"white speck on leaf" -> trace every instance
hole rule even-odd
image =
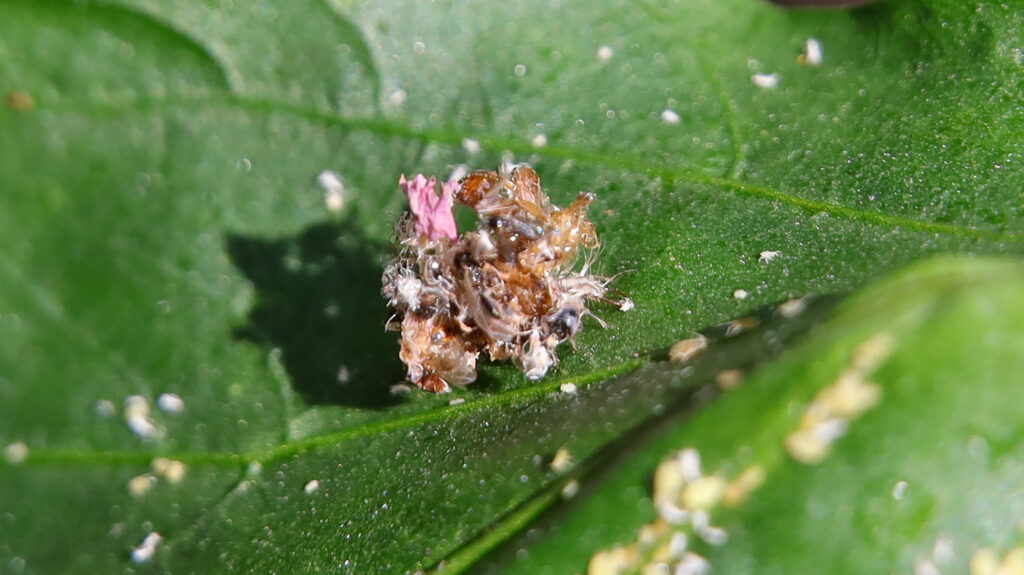
[[[143,474],[134,477],[128,481],[127,487],[129,495],[133,498],[138,499],[144,496],[157,482],[157,478],[150,474]]]
[[[464,138],[461,143],[463,149],[468,153],[474,155],[478,154],[481,150],[481,146],[480,142],[474,139],[468,138]]]
[[[400,88],[393,90],[388,97],[388,103],[395,107],[401,107],[407,100],[408,95],[406,91]]]
[[[317,177],[317,183],[324,192],[324,203],[328,211],[336,213],[342,210],[344,206],[346,198],[344,185],[340,177],[336,172],[329,170],[323,170]]]
[[[149,402],[146,398],[140,395],[131,395],[125,399],[124,406],[125,411],[124,416],[126,420],[136,416],[148,417],[150,410]]]
[[[104,399],[96,402],[93,409],[94,413],[98,416],[105,419],[111,417],[116,414],[116,406],[112,401]]]
[[[681,116],[675,111],[671,109],[665,109],[660,116],[662,121],[670,125],[674,125],[679,124],[681,120]]]
[[[723,527],[709,526],[699,531],[698,534],[707,544],[714,546],[721,546],[728,542],[728,533]]]
[[[704,351],[708,345],[708,340],[705,336],[698,334],[697,336],[680,341],[673,345],[668,352],[668,356],[671,361],[682,363],[688,362]]]
[[[573,462],[572,456],[568,449],[564,447],[557,450],[550,463],[550,467],[553,472],[560,474],[568,470],[571,466]]]
[[[459,181],[468,175],[469,171],[469,166],[465,164],[458,164],[453,167],[451,174],[448,179],[450,181]]]
[[[565,484],[561,490],[561,494],[562,498],[567,500],[573,498],[579,492],[580,486],[579,482],[573,478]]]
[[[908,488],[908,483],[902,480],[897,482],[894,486],[892,490],[892,495],[895,500],[901,501],[904,497]]]
[[[535,148],[542,148],[546,146],[548,142],[548,137],[544,134],[538,134],[533,137],[531,144]]]
[[[759,253],[759,257],[758,261],[761,263],[769,263],[778,256],[781,255],[781,251],[771,250],[764,250]]]
[[[578,387],[575,383],[571,382],[565,382],[560,385],[560,391],[568,395],[575,395],[578,391]]]
[[[400,396],[405,395],[411,392],[412,388],[409,384],[400,383],[399,384],[395,384],[390,387],[389,390],[390,395],[395,396]]]
[[[159,533],[151,532],[145,537],[140,545],[133,550],[131,555],[133,562],[139,564],[147,562],[153,557],[158,546],[162,543],[163,539]]]
[[[29,449],[26,443],[20,441],[16,442],[13,442],[7,445],[4,450],[4,459],[9,463],[13,465],[19,464],[25,461],[29,454]]]
[[[187,467],[183,462],[163,457],[157,457],[151,463],[151,467],[154,472],[168,480],[172,484],[178,484],[185,476],[187,471]]]
[[[743,300],[748,298],[750,293],[745,290],[741,288],[742,289],[736,289],[733,293],[733,297],[738,300]]]
[[[752,83],[759,88],[766,89],[773,89],[777,87],[779,83],[778,75],[774,73],[769,74],[759,73],[751,76]]]
[[[709,562],[703,556],[687,551],[676,567],[673,575],[705,575],[710,571],[711,567]]]
[[[823,61],[823,52],[821,44],[817,39],[812,37],[807,39],[804,49],[804,62],[809,65],[814,66],[820,66]]]
[[[158,439],[163,438],[165,434],[163,430],[155,424],[152,420],[145,416],[137,415],[127,418],[127,424],[132,433],[144,440],[151,439]]]
[[[732,390],[739,386],[742,382],[743,378],[743,374],[740,370],[734,369],[729,369],[721,371],[717,374],[715,380],[718,387],[723,390]]]
[[[308,482],[304,487],[305,494],[310,495],[314,493],[319,489],[320,483],[318,479],[313,479]]]
[[[801,314],[806,308],[806,298],[791,298],[778,306],[777,311],[783,317],[789,319]]]
[[[727,482],[721,477],[711,475],[697,478],[688,482],[681,492],[680,499],[684,507],[691,510],[705,510],[716,506],[720,501]]]
[[[612,47],[606,45],[602,45],[597,51],[596,56],[598,60],[603,61],[607,61],[611,59],[614,55],[614,51]]]
[[[157,400],[158,407],[163,411],[170,414],[177,414],[183,412],[185,408],[185,402],[179,395],[172,393],[164,393],[159,396]]]
[[[955,556],[953,536],[947,535],[941,535],[935,540],[932,552],[932,558],[936,564],[941,565],[949,563]]]

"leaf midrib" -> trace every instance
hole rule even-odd
[[[147,465],[156,457],[166,457],[191,465],[203,464],[226,467],[244,466],[257,462],[265,464],[284,459],[325,446],[334,446],[344,442],[430,423],[438,423],[451,420],[474,412],[520,404],[560,392],[561,385],[571,381],[581,390],[637,368],[650,360],[645,356],[591,371],[580,375],[486,396],[457,405],[450,405],[392,419],[380,420],[326,434],[311,436],[269,447],[237,452],[185,452],[163,453],[158,451],[126,450],[119,451],[51,448],[32,449],[27,459],[18,465],[67,465],[88,466]],[[0,458],[0,469],[11,464]]]

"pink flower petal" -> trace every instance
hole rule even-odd
[[[420,173],[412,180],[406,180],[404,173],[398,182],[410,204],[410,210],[415,218],[414,229],[417,235],[426,237],[431,241],[446,237],[452,240],[457,239],[457,232],[452,210],[453,202],[453,195],[458,186],[457,182],[453,180],[443,184],[440,197],[435,191],[436,179],[432,176],[429,180]]]

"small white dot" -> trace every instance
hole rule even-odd
[[[323,170],[317,177],[317,183],[324,192],[324,198],[325,206],[328,210],[335,213],[341,211],[344,206],[345,200],[345,187],[340,177],[336,172],[329,170]]]
[[[403,106],[406,101],[408,96],[406,91],[400,88],[398,88],[392,92],[388,97],[388,103],[395,107],[399,107]]]
[[[820,42],[814,38],[809,38],[805,44],[805,61],[808,65],[815,66],[821,65],[823,61],[823,51]]]
[[[898,481],[894,486],[892,490],[892,497],[898,501],[902,500],[905,495],[908,488],[908,483],[905,481]]]
[[[733,297],[738,300],[743,300],[748,298],[749,294],[746,290],[742,289],[738,289],[733,292]]]
[[[160,439],[164,437],[164,431],[160,428],[148,417],[139,415],[135,415],[127,419],[127,424],[132,433],[144,440],[153,439]]]
[[[953,536],[947,535],[942,535],[937,537],[933,547],[932,557],[936,564],[943,565],[949,563],[955,556]]]
[[[124,402],[124,416],[126,420],[136,416],[147,417],[150,412],[150,408],[148,400],[144,397],[140,395],[133,395],[126,398]]]
[[[138,499],[142,497],[156,484],[157,480],[155,476],[148,474],[145,474],[136,476],[129,480],[127,487],[129,495],[134,499]]]
[[[542,148],[546,146],[548,142],[548,137],[544,134],[537,134],[532,140],[532,144],[534,148]]]
[[[464,150],[470,154],[477,155],[481,150],[481,146],[480,142],[474,139],[468,138],[464,138],[461,143]]]
[[[578,391],[578,387],[575,383],[571,382],[565,382],[560,385],[560,392],[570,395],[575,395]]]
[[[402,383],[392,385],[389,389],[389,393],[393,396],[400,396],[405,395],[411,392],[412,388],[410,385]]]
[[[166,413],[175,414],[183,412],[185,408],[185,402],[179,395],[172,393],[164,393],[159,396],[157,400],[157,404],[160,409]]]
[[[778,86],[779,80],[778,75],[774,73],[768,74],[761,73],[757,74],[754,74],[751,78],[752,83],[756,86],[763,89],[773,89]]]
[[[8,444],[4,450],[4,457],[7,462],[13,465],[19,464],[25,461],[29,454],[29,447],[23,442],[19,441]]]
[[[413,49],[414,53],[421,54],[425,52],[426,48],[426,44],[421,41],[416,41],[413,45]]]
[[[682,558],[677,564],[674,575],[704,575],[710,571],[711,567],[710,563],[704,557],[693,552],[687,551]]]
[[[713,546],[723,546],[728,540],[728,532],[721,527],[709,526],[698,533],[702,540]]]
[[[701,462],[701,458],[699,452],[693,448],[687,448],[678,453],[678,458],[679,470],[683,479],[687,482],[693,482],[702,477]]]
[[[465,164],[456,164],[453,168],[448,179],[450,181],[460,181],[468,175],[469,171],[469,166]]]
[[[514,72],[516,75],[521,77],[525,75],[527,70],[526,66],[522,64],[517,64],[514,68]]]
[[[553,472],[560,474],[570,469],[573,463],[573,458],[569,450],[564,447],[557,450],[550,463],[550,467]]]
[[[304,487],[305,494],[310,495],[317,491],[320,487],[320,483],[317,479],[313,479],[308,482]]]
[[[781,255],[781,251],[768,250],[764,250],[759,253],[759,263],[768,263],[780,255]]]
[[[603,44],[598,50],[596,55],[599,61],[607,61],[611,59],[614,55],[614,50],[609,46]]]
[[[94,413],[98,416],[105,419],[111,417],[116,414],[116,406],[112,401],[104,399],[105,400],[98,400],[94,405]]]
[[[671,125],[675,125],[680,123],[681,117],[678,113],[671,109],[665,109],[661,114],[661,120],[667,124]]]
[[[164,457],[157,457],[151,463],[151,467],[156,474],[162,476],[172,484],[176,484],[182,481],[186,474],[187,470],[187,466],[183,462],[174,460]]]
[[[571,499],[577,495],[580,489],[580,485],[578,481],[574,479],[572,479],[565,484],[561,490],[561,494],[562,498],[567,500]]]
[[[792,318],[802,313],[807,308],[807,300],[804,298],[791,298],[778,306],[778,311],[781,316],[785,318]]]
[[[158,546],[162,543],[163,539],[159,533],[151,532],[144,539],[141,544],[132,551],[132,560],[136,563],[144,563],[149,561],[153,556]]]
[[[448,404],[450,406],[454,406],[462,404],[466,402],[466,398],[458,397],[460,398],[455,398],[449,401]]]

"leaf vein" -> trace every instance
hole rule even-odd
[[[705,185],[753,198],[772,201],[814,213],[825,213],[835,217],[877,226],[939,234],[977,240],[1024,243],[1024,234],[928,221],[809,199],[764,185],[746,182],[730,177],[716,177],[694,167],[662,166],[625,153],[610,154],[586,151],[571,147],[553,145],[543,148],[544,155],[625,170],[660,177],[668,181]],[[134,111],[163,111],[169,108],[187,107],[191,109],[197,105],[218,106],[237,109],[256,114],[286,113],[308,121],[370,132],[377,135],[424,141],[438,144],[461,145],[464,135],[453,129],[419,129],[383,119],[343,117],[331,112],[270,100],[236,95],[228,97],[214,95],[136,100],[132,102],[114,101],[90,101],[86,112],[96,114],[122,114]],[[504,150],[523,155],[538,153],[530,142],[504,137],[487,137],[479,140],[483,148],[493,150]],[[72,104],[69,111],[82,111]]]
[[[83,466],[136,464],[147,465],[155,457],[162,455],[191,465],[202,464],[231,467],[259,462],[263,464],[284,459],[320,448],[360,438],[433,423],[448,421],[481,410],[520,404],[559,392],[561,384],[571,381],[582,389],[633,370],[649,361],[649,357],[641,357],[572,377],[495,394],[460,404],[447,406],[388,420],[377,421],[322,435],[317,435],[282,443],[272,447],[239,452],[188,452],[166,453],[143,451],[113,451],[47,448],[31,450],[27,459],[18,465],[40,464],[51,465],[79,465]],[[0,468],[13,465],[0,458]]]

